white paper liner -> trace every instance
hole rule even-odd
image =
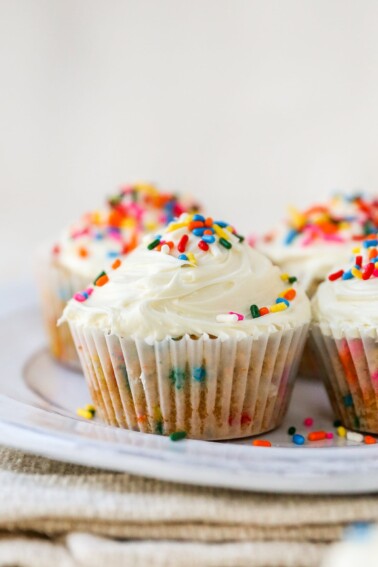
[[[185,431],[190,438],[214,440],[243,437],[262,433],[277,427],[283,419],[289,400],[309,325],[290,330],[272,332],[257,338],[250,337],[239,340],[232,338],[224,340],[203,335],[197,339],[185,336],[177,340],[169,338],[150,344],[141,339],[124,338],[94,329],[87,329],[71,323],[71,330],[81,361],[93,402],[103,420],[109,424],[134,430],[168,435],[177,431]]]
[[[67,302],[75,293],[88,287],[88,280],[72,273],[68,270],[59,265],[57,261],[52,257],[50,250],[41,249],[38,254],[36,259],[37,269],[37,281],[40,292],[42,312],[44,322],[49,341],[50,350],[52,354],[58,361],[75,369],[80,370],[80,363],[68,324],[64,323],[58,327],[57,322],[61,316]]]
[[[322,359],[324,366],[323,378],[335,414],[348,429],[378,434],[378,343],[377,330],[372,328],[351,328],[347,329],[333,328],[331,326],[314,324],[311,330],[311,337]]]

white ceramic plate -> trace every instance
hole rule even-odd
[[[335,431],[332,425],[333,417],[322,385],[312,381],[298,380],[288,415],[280,429],[264,436],[272,442],[272,448],[253,447],[250,439],[222,442],[185,441],[173,442],[167,438],[108,427],[95,420],[88,422],[77,417],[76,409],[90,402],[82,375],[62,368],[52,361],[48,353],[37,306],[33,300],[28,298],[25,288],[20,288],[7,295],[2,293],[3,304],[0,308],[0,443],[49,457],[84,465],[92,465],[111,470],[128,472],[160,479],[193,484],[282,493],[366,493],[378,490],[378,445],[356,444],[337,437],[333,440],[308,444],[302,447],[295,446],[287,434],[288,427],[294,425],[301,434],[310,431],[303,426],[304,417],[314,417],[314,428]]]

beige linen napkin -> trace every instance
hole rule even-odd
[[[114,473],[57,462],[3,448],[0,452],[0,565],[19,565],[23,567],[59,567],[117,565],[179,567],[184,566],[247,567],[314,567],[319,565],[328,542],[339,539],[346,524],[356,521],[378,521],[378,496],[340,497],[279,496],[188,486],[162,482],[126,474]]]

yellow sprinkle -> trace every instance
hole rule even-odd
[[[289,274],[287,273],[283,273],[280,275],[281,279],[281,280],[286,281],[289,279]]]
[[[100,225],[101,223],[101,214],[99,211],[95,211],[91,213],[91,222],[95,225]]]
[[[340,426],[337,429],[337,433],[339,437],[346,437],[346,434],[347,432],[345,428],[346,427]]]
[[[94,416],[92,412],[82,408],[78,408],[76,412],[78,416],[82,417],[88,420],[91,420],[93,417]]]
[[[361,271],[354,267],[351,270],[352,275],[356,277],[357,278],[362,279],[362,275]]]
[[[196,259],[193,253],[189,252],[185,254],[187,255],[189,261],[193,264],[196,264]]]
[[[287,309],[287,305],[283,302],[282,303],[278,303],[273,305],[269,307],[270,312],[274,313],[277,312],[283,311]]]
[[[295,207],[291,206],[288,208],[288,212],[291,219],[291,223],[292,223],[295,229],[300,230],[306,223],[306,217],[299,211],[295,208]]]
[[[375,262],[375,268],[378,268],[378,262]]]
[[[340,229],[338,230],[346,230],[350,227],[350,223],[349,223],[345,221],[344,221],[340,223],[338,228]],[[358,253],[357,251],[356,253]]]
[[[177,230],[181,228],[183,228],[189,224],[189,222],[185,221],[187,222],[174,223],[170,224],[167,229],[167,232],[171,232]]]
[[[144,192],[152,196],[156,196],[158,193],[157,189],[152,185],[141,182],[142,183],[136,183],[133,187],[135,190]]]
[[[95,412],[96,411],[95,407],[91,404],[87,404],[85,407],[85,410],[92,412]]]
[[[354,249],[353,247],[353,251],[352,249],[353,254],[359,254],[361,249],[359,248],[361,247],[355,247]]]
[[[229,234],[226,233],[222,228],[215,224],[214,223],[213,228],[214,230],[218,236],[223,238],[227,240],[229,240]]]
[[[121,225],[122,223],[122,227],[126,229],[131,229],[135,227],[136,225],[136,221],[134,218],[130,217],[123,219]]]
[[[226,231],[227,230],[232,233],[233,231],[233,227],[230,225],[226,227]]]
[[[147,221],[145,226],[147,231],[153,231],[158,228],[158,223],[157,223],[154,221]]]

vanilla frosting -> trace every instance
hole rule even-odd
[[[207,234],[198,236],[188,229],[188,223],[192,217],[184,214],[176,224],[169,225],[164,233],[154,237],[147,237],[141,245],[123,259],[120,267],[107,273],[108,282],[101,287],[95,287],[86,301],[71,300],[65,309],[63,319],[81,326],[87,326],[123,336],[140,337],[153,340],[160,340],[167,336],[178,337],[186,334],[197,335],[206,334],[220,337],[258,335],[265,332],[289,328],[308,323],[310,318],[309,300],[301,289],[296,289],[296,296],[285,310],[253,318],[250,311],[251,304],[260,307],[274,305],[276,299],[291,286],[282,280],[280,269],[272,264],[270,260],[247,244],[225,223],[211,225],[212,219],[207,225]],[[187,238],[184,255],[179,252],[183,238]],[[209,243],[202,244],[206,236]],[[158,241],[158,246],[149,250]]]
[[[340,269],[336,268],[332,275],[318,287],[317,292],[312,300],[312,308],[314,321],[319,323],[323,326],[323,330],[330,328],[336,331],[345,328],[378,327],[378,271],[375,267],[375,258],[378,254],[375,246],[365,245],[377,241],[370,238],[362,242],[360,249],[356,251],[355,263],[347,265]]]
[[[324,204],[312,207],[303,213],[290,208],[290,218],[268,234],[256,241],[255,246],[262,252],[269,256],[272,261],[284,270],[297,277],[306,290],[310,290],[312,283],[323,280],[335,265],[343,265],[351,259],[351,243],[352,243],[378,227],[378,202],[374,199],[367,198],[360,195],[350,196],[336,195]]]
[[[128,253],[138,245],[145,234],[164,226],[176,216],[185,211],[199,210],[191,197],[178,197],[170,193],[159,192],[154,185],[138,183],[124,188],[116,195],[110,198],[106,206],[102,209],[85,214],[77,223],[62,231],[59,239],[53,250],[53,260],[71,272],[89,281],[95,277],[101,269],[110,265],[115,259]]]

